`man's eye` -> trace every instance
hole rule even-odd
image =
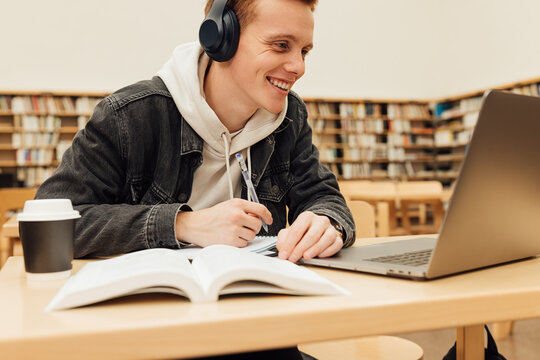
[[[280,42],[282,43],[275,43],[276,46],[281,49],[286,49],[288,48],[288,44],[286,43]]]

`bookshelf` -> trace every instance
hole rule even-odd
[[[467,149],[467,145],[477,120],[484,90],[446,98],[433,100],[339,99],[317,98],[304,98],[308,112],[308,120],[313,130],[313,142],[319,149],[321,162],[330,168],[340,180],[392,180],[399,181],[422,180],[440,180],[445,187],[451,186],[458,174]],[[38,186],[54,171],[76,133],[85,125],[98,101],[109,93],[21,91],[0,91],[0,187],[23,186]],[[511,91],[522,94],[536,96],[540,95],[540,78],[536,78],[491,88]]]
[[[373,180],[386,179],[407,180],[430,179],[435,175],[435,158],[433,138],[433,119],[427,102],[388,100],[317,99],[305,99],[308,111],[308,120],[313,130],[313,142],[319,148],[321,162],[328,166],[337,176],[339,180],[366,179]]]
[[[445,187],[451,186],[457,177],[467,149],[468,144],[478,117],[482,101],[482,97],[485,90],[470,93],[438,100],[432,103],[431,105],[434,116],[434,138],[436,165],[436,171],[434,179],[441,181]],[[520,94],[534,96],[539,96],[540,92],[540,77],[526,81],[519,82],[491,88],[494,89],[505,90]]]
[[[0,187],[21,186],[29,187],[37,186],[50,176],[59,163],[64,152],[71,144],[73,138],[79,129],[83,128],[90,117],[97,102],[108,94],[102,93],[46,92],[32,92],[2,91],[0,95]]]

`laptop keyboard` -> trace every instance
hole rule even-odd
[[[422,250],[403,253],[389,256],[385,256],[367,259],[366,260],[368,261],[394,264],[412,266],[419,266],[428,265],[433,249],[428,249],[426,250]]]

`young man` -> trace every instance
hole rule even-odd
[[[109,96],[98,105],[85,129],[78,133],[56,172],[39,189],[37,198],[70,198],[81,216],[76,225],[75,257],[110,255],[154,247],[178,248],[186,244],[205,246],[219,243],[243,247],[260,232],[263,220],[269,226],[268,235],[278,235],[279,257],[295,262],[301,258],[328,257],[354,242],[354,227],[351,215],[338,189],[335,176],[319,163],[317,150],[312,144],[305,105],[290,89],[305,72],[305,57],[312,47],[314,21],[313,12],[317,0],[237,0],[228,2],[228,6],[237,13],[241,30],[237,50],[232,59],[223,62],[211,61],[198,43],[181,45],[154,78],[124,88]],[[246,187],[235,157],[240,152],[246,160],[260,203],[248,201]],[[286,228],[286,207],[291,227]],[[211,0],[207,4],[207,13],[212,4]]]
[[[99,103],[85,129],[78,133],[56,172],[39,189],[37,198],[70,198],[82,217],[76,223],[74,257],[110,255],[154,247],[178,248],[186,244],[205,246],[219,243],[243,247],[259,233],[263,221],[269,225],[268,234],[278,236],[279,257],[295,262],[302,258],[330,256],[354,242],[355,235],[352,217],[338,188],[335,176],[319,163],[317,149],[313,146],[304,103],[289,89],[304,75],[306,54],[312,49],[315,0],[231,0],[228,5],[238,16],[241,31],[237,51],[231,59],[223,62],[211,61],[198,43],[182,45],[175,50],[172,57],[152,80],[139,82],[118,91]],[[246,186],[235,158],[235,153],[241,153],[248,163],[249,170],[260,204],[247,200]],[[252,354],[235,355],[230,358],[301,358],[298,350],[293,348]],[[209,0],[206,9],[207,14],[213,2]],[[286,228],[287,207],[290,227]]]

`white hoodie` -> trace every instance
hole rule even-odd
[[[174,51],[172,56],[159,71],[157,74],[165,83],[184,119],[204,141],[203,150],[203,164],[195,171],[191,196],[187,203],[194,210],[204,209],[234,197],[241,197],[241,170],[235,159],[235,154],[239,152],[247,159],[249,170],[251,162],[249,147],[268,136],[278,127],[285,117],[287,106],[287,100],[280,114],[275,115],[263,109],[259,109],[249,120],[243,129],[232,134],[226,128],[206,101],[204,91],[204,76],[210,59],[202,50],[198,42],[194,42],[178,46]]]

